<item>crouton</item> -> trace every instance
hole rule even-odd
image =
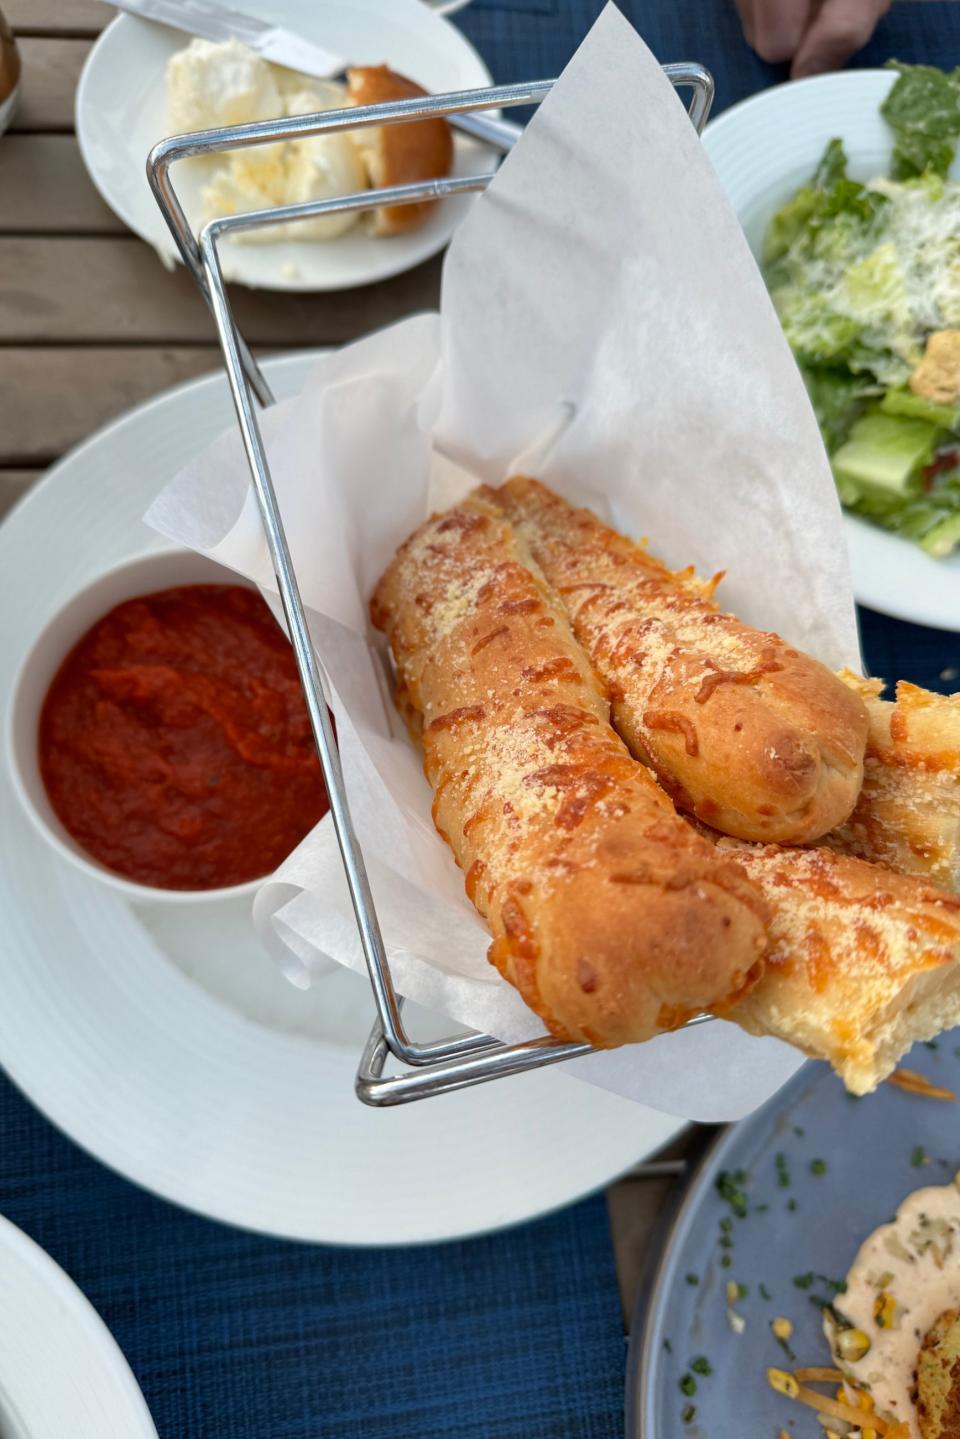
[[[909,385],[913,392],[934,403],[950,406],[960,404],[960,330],[945,330],[932,333],[927,342],[924,356],[910,378]]]

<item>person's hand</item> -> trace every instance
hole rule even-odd
[[[791,78],[799,78],[841,68],[849,58],[869,40],[879,19],[891,5],[891,0],[735,0],[747,42],[763,59],[772,62],[791,62]]]

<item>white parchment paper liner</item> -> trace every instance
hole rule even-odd
[[[365,617],[370,590],[396,547],[434,506],[451,501],[480,477],[498,482],[515,468],[538,474],[568,498],[589,503],[629,533],[652,535],[654,551],[670,563],[731,571],[722,593],[729,607],[834,665],[858,663],[854,611],[837,497],[811,408],[748,248],[677,96],[640,39],[615,7],[609,5],[456,237],[445,261],[441,315],[417,316],[319,360],[298,399],[277,406],[263,418],[268,454],[314,639],[330,687],[349,798],[367,861],[393,974],[400,992],[470,1027],[513,1041],[544,1031],[486,960],[489,932],[464,895],[461,875],[430,821],[430,795],[416,754],[395,718]],[[767,1098],[800,1064],[795,1051],[719,1022],[571,1064],[568,1071],[665,1111],[704,1121],[737,1118]],[[254,919],[291,980],[305,986],[336,962],[362,970],[362,959],[332,829],[326,820],[309,835],[258,895]],[[276,592],[238,435],[230,432],[188,466],[155,502],[147,518],[156,529],[257,581],[269,597]]]

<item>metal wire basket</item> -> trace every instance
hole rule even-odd
[[[210,130],[166,139],[153,148],[147,162],[148,181],[182,258],[214,318],[247,459],[311,723],[376,1009],[376,1018],[359,1064],[355,1090],[361,1101],[374,1106],[391,1106],[429,1097],[591,1053],[591,1046],[545,1037],[509,1046],[487,1035],[468,1035],[422,1044],[410,1036],[402,1020],[402,1000],[394,986],[363,857],[351,819],[338,752],[258,422],[258,408],[271,405],[275,398],[233,319],[217,248],[219,240],[236,232],[316,216],[414,203],[484,190],[494,174],[443,178],[212,219],[194,236],[171,179],[171,166],[178,160],[272,142],[322,135],[349,129],[539,104],[556,82],[549,80],[445,94]],[[664,72],[674,86],[693,90],[687,113],[699,134],[707,120],[715,88],[710,73],[696,63],[665,65]],[[512,138],[506,125],[500,127],[500,148],[509,148]],[[391,1057],[400,1065],[396,1072],[385,1073]],[[711,1018],[705,1014],[689,1022],[695,1025]]]

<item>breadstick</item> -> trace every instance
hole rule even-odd
[[[941,696],[902,681],[896,686],[896,703],[879,699],[883,681],[862,679],[845,670],[840,676],[862,695],[870,717],[863,785],[856,807],[847,821],[828,835],[825,842],[835,849],[886,864],[902,873],[922,875],[948,890],[960,891],[960,694]]]
[[[926,881],[823,848],[785,849],[738,844],[727,840],[718,847],[735,857],[769,902],[771,946],[764,978],[728,1016],[751,1033],[776,1036],[831,1064],[853,1094],[866,1094],[890,1073],[915,1040],[929,1039],[960,1021],[960,897],[935,888]]]
[[[802,842],[816,839],[849,816],[860,788],[868,718],[861,700],[820,663],[792,648],[774,633],[756,631],[718,608],[712,597],[717,580],[704,583],[689,570],[675,574],[585,510],[573,508],[535,480],[514,478],[495,493],[507,516],[519,529],[546,578],[561,596],[576,634],[611,693],[614,724],[635,756],[650,764],[675,803],[718,830],[744,839]]]
[[[402,546],[377,587],[370,607],[373,624],[388,634],[399,675],[401,704],[419,720],[435,823],[465,874],[466,891],[494,934],[488,957],[555,1035],[608,1047],[648,1038],[707,1008],[724,1011],[760,977],[765,946],[764,905],[733,860],[719,853],[678,817],[648,770],[635,762],[610,725],[608,705],[557,601],[531,566],[528,552],[497,508],[478,497],[426,523]]]

